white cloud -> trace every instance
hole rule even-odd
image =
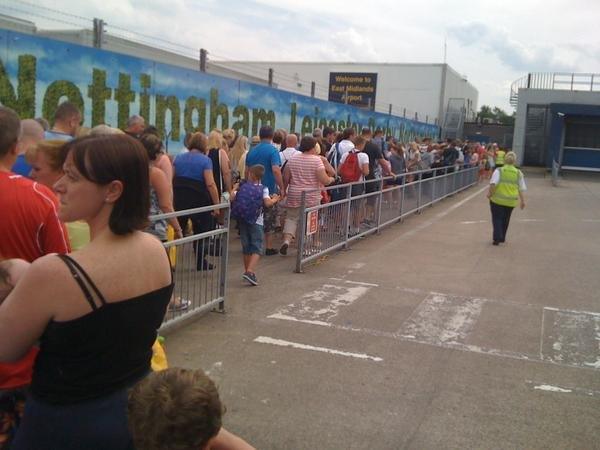
[[[111,26],[117,26],[186,45],[194,52],[201,47],[206,48],[213,59],[220,59],[216,55],[239,60],[373,61],[439,63],[443,58],[443,43],[446,36],[448,45],[448,63],[460,73],[465,74],[480,93],[479,103],[497,105],[507,110],[510,83],[529,72],[536,71],[572,70],[579,72],[600,72],[600,37],[597,33],[597,19],[600,15],[600,2],[588,0],[505,0],[501,3],[489,0],[422,0],[417,3],[399,2],[395,0],[373,0],[369,2],[354,0],[174,0],[91,0],[75,3],[71,0],[39,0],[40,5],[82,16],[103,18]]]

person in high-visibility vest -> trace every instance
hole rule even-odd
[[[495,165],[497,168],[501,167],[505,164],[505,160],[506,152],[501,148],[497,148],[496,152],[495,153]]]
[[[504,156],[504,166],[496,169],[491,177],[489,191],[487,196],[490,201],[493,229],[493,246],[505,242],[508,227],[512,211],[519,203],[522,210],[525,206],[525,201],[523,192],[527,190],[524,178],[523,173],[514,166],[516,159],[516,154],[511,151]]]

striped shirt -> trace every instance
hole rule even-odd
[[[289,168],[291,177],[287,191],[286,206],[290,208],[295,208],[301,205],[302,192],[306,190],[306,206],[310,207],[318,205],[321,199],[321,190],[323,186],[318,179],[317,173],[320,169],[324,169],[324,164],[319,156],[306,153],[302,153],[293,156],[289,161],[286,168]]]

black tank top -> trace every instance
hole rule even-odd
[[[209,150],[209,154],[208,155],[212,162],[213,168],[213,174],[214,180],[216,184],[219,197],[220,197],[223,191],[223,181],[221,169],[220,164],[220,151],[217,147]]]
[[[173,290],[173,283],[161,288],[127,300],[108,303],[87,274],[79,264],[67,255],[58,255],[68,267],[92,309],[90,313],[75,319],[61,322],[51,321],[47,326],[40,340],[40,351],[35,362],[30,392],[38,399],[53,404],[72,404],[105,396],[131,385],[149,372],[153,346]]]

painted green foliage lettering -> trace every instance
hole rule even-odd
[[[88,97],[90,97],[92,101],[92,113],[91,117],[92,121],[91,127],[104,123],[105,119],[106,107],[105,101],[110,99],[112,95],[112,90],[106,86],[106,71],[95,68],[94,67],[92,77],[92,82],[88,87]]]
[[[229,114],[228,109],[226,104],[222,103],[218,105],[218,90],[213,88],[210,92],[210,120],[209,129],[211,130],[217,128],[218,118],[221,117],[221,129],[225,129],[229,127]]]
[[[192,96],[187,98],[184,110],[184,129],[186,133],[205,132],[206,120],[206,102],[204,99],[200,99],[194,96]],[[195,111],[198,115],[198,119],[195,125],[193,121],[193,115]]]
[[[258,109],[252,109],[252,135],[258,134],[259,127],[268,125],[275,129],[275,115],[274,111],[269,110],[268,112],[262,108]]]
[[[243,135],[247,136],[250,134],[249,117],[249,113],[248,108],[242,105],[239,105],[234,108],[233,112],[233,116],[239,119],[233,123],[232,127],[239,135]]]
[[[147,123],[150,121],[150,93],[149,91],[151,87],[151,76],[147,74],[140,74],[140,85],[141,89],[140,96],[140,108],[139,115],[143,117]]]
[[[36,62],[36,58],[31,55],[21,55],[18,59],[18,85],[16,94],[4,67],[0,60],[0,103],[15,110],[21,118],[33,118],[35,114]]]
[[[309,116],[304,116],[301,126],[301,135],[312,133],[313,128],[312,123],[311,117]]]
[[[80,111],[84,118],[84,103],[82,95],[79,89],[74,83],[64,80],[58,80],[51,83],[48,87],[44,96],[42,109],[43,117],[52,122],[57,108],[59,104],[65,101],[64,96],[66,100],[74,104]]]
[[[119,73],[119,77],[118,88],[115,90],[114,97],[118,105],[118,128],[125,129],[127,125],[127,121],[130,115],[130,103],[135,101],[135,92],[131,90],[131,77],[129,74]]]
[[[156,126],[163,137],[166,136],[166,127],[165,125],[166,111],[169,110],[171,114],[171,130],[170,139],[174,141],[179,141],[180,137],[180,105],[177,97],[172,95],[168,96],[156,95]]]

